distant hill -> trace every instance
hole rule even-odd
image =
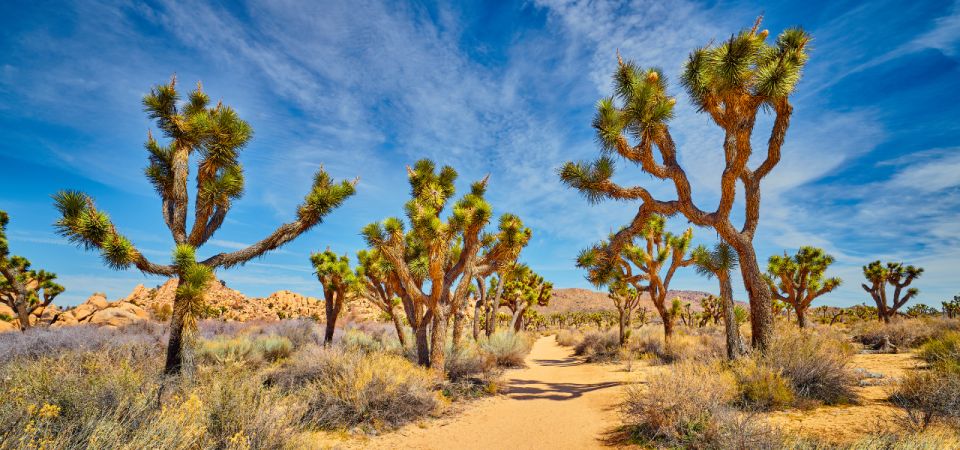
[[[553,290],[553,294],[549,306],[536,308],[543,314],[548,314],[556,312],[612,310],[616,309],[612,300],[608,297],[607,293],[578,288],[561,288]],[[701,310],[699,302],[701,298],[711,294],[703,291],[669,290],[667,298],[668,303],[675,297],[679,297],[683,303],[690,303],[693,311],[697,312]],[[656,310],[649,296],[644,294],[639,306],[646,307],[651,313]]]

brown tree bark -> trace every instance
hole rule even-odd
[[[179,294],[179,290],[175,290],[174,302],[171,320],[164,373],[167,375],[173,375],[178,374],[181,370],[183,361],[184,331],[186,308],[182,305],[186,300]]]
[[[737,358],[744,354],[746,350],[741,336],[739,332],[739,327],[736,321],[735,312],[735,306],[731,281],[728,274],[721,272],[718,276],[721,289],[721,299],[723,306],[723,312],[726,340],[726,346],[728,359],[732,360]]]
[[[390,315],[393,323],[400,343],[402,348],[407,349],[406,335],[403,329],[401,321],[398,315],[395,310],[391,310]]]
[[[759,267],[752,244],[742,245],[732,245],[738,254],[741,271],[750,302],[751,315],[752,347],[762,352],[767,348],[773,337],[773,322],[772,295]]]
[[[433,316],[431,330],[430,355],[429,367],[438,372],[443,373],[445,361],[445,343],[447,323],[445,315],[441,313],[435,313]]]

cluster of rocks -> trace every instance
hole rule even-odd
[[[168,321],[170,317],[177,285],[177,279],[171,279],[152,290],[140,284],[125,298],[110,302],[104,294],[96,293],[78,306],[64,310],[52,305],[40,314],[31,318],[31,324],[58,327],[85,324],[110,327],[120,327],[142,320]],[[323,300],[284,290],[278,291],[265,298],[250,298],[219,281],[210,284],[205,296],[203,318],[214,318],[229,321],[272,321],[295,318],[309,318],[319,321],[325,320]],[[378,312],[365,302],[358,299],[348,303],[342,317],[352,320],[368,320],[378,316]],[[0,332],[16,330],[20,327],[16,321],[8,322],[0,320]],[[0,305],[0,315],[17,316],[11,311],[4,311],[5,306]]]

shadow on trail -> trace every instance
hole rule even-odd
[[[555,367],[570,367],[579,365],[583,363],[580,359],[573,357],[566,357],[568,358],[556,359],[533,359],[533,362],[537,364],[537,365]]]
[[[508,383],[508,391],[507,396],[513,399],[520,400],[538,400],[542,399],[558,401],[571,400],[579,397],[588,392],[619,386],[621,382],[585,383],[552,383],[535,380],[510,379]]]

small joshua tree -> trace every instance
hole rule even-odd
[[[577,266],[588,270],[587,279],[597,286],[608,286],[616,282],[620,282],[632,285],[638,292],[648,293],[663,322],[665,341],[670,342],[678,314],[672,314],[668,308],[666,301],[669,285],[677,269],[693,264],[693,260],[685,258],[692,236],[692,229],[688,229],[679,236],[665,231],[666,219],[658,214],[648,217],[639,233],[631,235],[630,241],[619,246],[616,253],[611,253],[611,245],[609,241],[605,241],[581,252],[577,260]],[[637,245],[632,240],[637,237],[642,239]]]
[[[739,331],[739,323],[736,319],[736,307],[733,297],[733,292],[730,273],[739,265],[738,255],[730,245],[719,241],[711,250],[704,246],[699,246],[693,250],[692,255],[697,273],[708,278],[717,277],[720,287],[720,297],[722,301],[723,318],[726,335],[726,346],[729,359],[734,359],[745,353],[743,341]]]
[[[56,274],[42,270],[32,270],[30,261],[23,257],[10,255],[9,244],[6,235],[6,227],[10,219],[6,212],[0,210],[0,301],[12,309],[16,314],[20,330],[24,331],[31,327],[30,319],[33,314],[40,315],[65,288],[54,282]]]
[[[839,277],[826,278],[824,274],[828,267],[834,262],[834,258],[817,247],[804,246],[800,248],[795,256],[788,256],[785,252],[783,256],[774,255],[769,258],[767,281],[773,295],[777,299],[790,305],[796,313],[798,326],[803,329],[806,325],[806,313],[813,300],[839,287],[842,281]]]
[[[877,317],[887,324],[899,309],[918,294],[919,290],[915,288],[907,288],[911,283],[923,273],[923,269],[911,265],[905,266],[901,263],[889,262],[884,265],[879,260],[862,267],[864,275],[870,285],[862,284],[862,288],[870,294],[877,306]],[[887,290],[887,283],[894,288],[892,300],[888,303]]]
[[[703,327],[712,322],[714,324],[719,324],[723,318],[724,313],[723,308],[723,299],[712,295],[708,295],[700,299],[700,303],[702,311],[699,316],[700,320],[697,327]]]
[[[409,323],[415,334],[419,364],[433,368],[443,374],[447,319],[463,304],[476,274],[491,273],[507,261],[513,260],[532,234],[515,215],[506,214],[500,217],[498,233],[482,233],[491,218],[491,207],[484,197],[487,178],[472,184],[470,192],[455,203],[449,218],[441,217],[455,191],[454,184],[458,174],[451,166],[445,166],[438,173],[432,161],[424,159],[417,162],[408,172],[412,198],[405,206],[410,230],[400,218],[389,218],[380,223],[369,224],[362,231],[368,246],[379,251],[389,263],[398,281],[399,291]]]
[[[107,267],[119,270],[133,266],[145,273],[175,277],[179,280],[174,302],[165,370],[167,374],[179,373],[183,361],[182,348],[198,312],[203,310],[203,295],[215,269],[234,267],[282,246],[313,227],[354,193],[355,182],[334,182],[322,168],[315,175],[312,188],[296,211],[296,220],[281,226],[264,239],[248,247],[229,253],[220,253],[197,262],[195,252],[207,242],[222,225],[233,203],[243,195],[244,178],[238,155],[252,136],[252,129],[233,109],[220,103],[211,108],[209,98],[198,85],[182,105],[174,77],[170,83],[156,86],[143,100],[144,109],[170,143],[163,145],[149,133],[146,144],[149,161],[144,173],[160,196],[162,216],[176,247],[172,264],[164,265],[149,261],[130,241],[118,231],[106,213],[99,210],[91,197],[76,191],[61,191],[53,197],[61,217],[55,225],[60,234],[87,250],[99,250]],[[189,167],[191,155],[198,156],[193,225],[187,228]]]
[[[616,281],[610,284],[608,295],[613,301],[618,313],[618,342],[621,347],[625,346],[629,337],[633,314],[639,305],[642,293],[633,286],[621,281]],[[645,310],[642,318],[645,318]],[[645,320],[640,319],[641,323]]]
[[[668,83],[659,69],[642,67],[618,58],[618,67],[613,77],[615,95],[600,100],[593,124],[604,154],[594,162],[567,163],[560,171],[561,181],[579,190],[592,202],[603,200],[639,200],[641,204],[632,223],[613,236],[609,250],[614,254],[644,227],[650,214],[670,216],[682,214],[695,225],[713,228],[738,253],[741,271],[750,302],[753,346],[764,349],[772,337],[771,294],[757,261],[753,241],[760,217],[761,182],[778,164],[793,108],[788,99],[798,82],[807,59],[806,49],[811,37],[800,28],[785,30],[772,45],[767,43],[767,30],[759,31],[759,18],[754,26],[718,43],[694,50],[690,55],[680,80],[698,110],[707,114],[726,134],[721,147],[725,162],[720,184],[721,197],[715,211],[702,210],[694,201],[688,176],[679,162],[676,147],[668,123],[674,114],[675,99],[667,94]],[[615,163],[608,153],[618,154],[655,178],[673,183],[677,199],[659,200],[644,186],[625,187],[614,182]],[[762,111],[774,113],[773,125],[767,144],[765,160],[755,168],[747,167],[753,153],[752,138],[757,115]],[[730,220],[739,183],[743,186],[745,208],[743,225],[738,230]],[[659,157],[654,156],[654,147],[659,151]]]
[[[360,283],[360,295],[381,310],[393,322],[401,347],[407,348],[406,334],[400,319],[400,312],[396,310],[402,306],[400,298],[397,293],[399,288],[399,284],[392,268],[379,251],[373,250],[362,250],[357,253],[359,264],[356,270],[357,277]]]
[[[344,305],[350,295],[358,291],[361,287],[357,275],[350,269],[349,259],[346,255],[340,256],[328,249],[324,251],[312,254],[310,259],[323,290],[325,311],[325,324],[324,345],[330,345],[333,339],[336,323]]]
[[[960,317],[960,295],[956,295],[958,296],[954,296],[952,300],[942,302],[943,312],[947,318],[956,318]]]
[[[516,332],[521,330],[525,314],[534,306],[547,306],[552,296],[553,285],[532,270],[525,264],[513,264],[510,280],[505,283],[501,300],[500,306],[505,306],[512,312],[511,329]]]

